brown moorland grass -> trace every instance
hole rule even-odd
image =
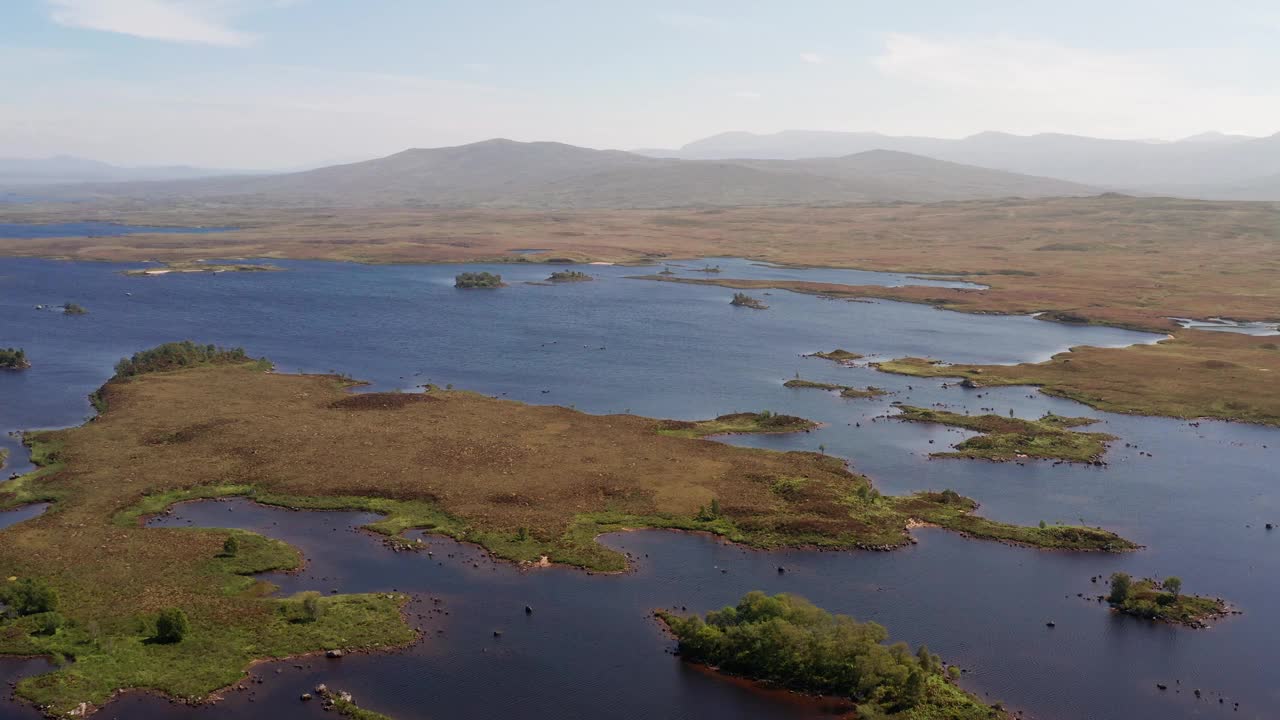
[[[190,260],[209,257],[254,257],[346,260],[364,262],[462,262],[491,259],[522,261],[556,258],[632,262],[712,256],[738,256],[771,262],[962,276],[992,286],[984,291],[915,286],[896,288],[777,282],[769,286],[928,302],[972,311],[1018,313],[1052,311],[1094,322],[1157,329],[1172,328],[1167,317],[1226,317],[1245,320],[1280,320],[1280,252],[1280,204],[1102,196],[1098,197],[825,207],[563,211],[379,209],[293,209],[201,204],[82,204],[12,205],[0,209],[5,222],[57,222],[71,219],[150,224],[236,226],[238,231],[203,234],[0,240],[0,254],[102,260]],[[534,246],[546,252],[519,256],[511,250]],[[740,289],[762,286],[733,281]],[[707,278],[724,285],[733,279]]]
[[[1013,365],[952,365],[921,358],[905,358],[873,364],[881,371],[920,377],[960,377],[975,386],[1034,385],[1049,394],[1068,398],[1106,411],[1190,418],[1206,417],[1280,426],[1280,348],[1276,338],[1225,332],[1184,330],[1172,338],[1155,344],[1118,348],[1076,347],[1045,362]]]
[[[399,616],[400,596],[331,596],[320,621],[299,624],[290,618],[290,600],[271,598],[246,574],[298,564],[295,550],[257,535],[237,532],[242,550],[232,558],[222,552],[229,531],[142,527],[140,519],[182,499],[238,495],[290,507],[366,509],[386,515],[369,528],[393,537],[413,526],[482,544],[501,557],[518,560],[550,559],[592,568],[620,570],[624,559],[594,541],[600,532],[628,527],[665,527],[708,531],[758,546],[894,547],[908,542],[907,525],[912,519],[1006,542],[1050,548],[1119,551],[1137,547],[1109,532],[1083,527],[1023,528],[974,516],[975,502],[949,491],[884,498],[836,458],[805,452],[779,453],[659,434],[660,421],[629,415],[593,416],[560,407],[530,406],[459,391],[431,391],[428,400],[411,402],[374,395],[372,401],[348,402],[350,382],[339,377],[271,374],[263,362],[196,366],[109,382],[99,394],[104,413],[81,427],[29,435],[38,471],[0,487],[5,504],[52,500],[48,513],[0,531],[0,566],[6,575],[47,581],[58,593],[67,623],[51,635],[40,635],[24,618],[0,624],[0,652],[75,655],[76,662],[56,672],[19,683],[19,694],[62,714],[81,702],[102,703],[120,688],[148,688],[195,699],[235,681],[252,660],[336,647],[379,647],[406,642],[413,636]],[[177,646],[147,642],[155,614],[165,607],[183,608],[193,629]]]

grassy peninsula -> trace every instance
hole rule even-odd
[[[1048,414],[1035,421],[990,414],[974,416],[944,411],[901,405],[897,418],[910,422],[935,423],[977,431],[983,434],[965,440],[954,446],[954,451],[934,452],[932,457],[952,457],[1006,461],[1025,458],[1046,459],[1088,463],[1100,462],[1109,442],[1116,438],[1110,434],[1077,432],[1071,428],[1092,424],[1097,420],[1090,418],[1074,418]]]
[[[961,377],[971,386],[1032,385],[1045,393],[1074,400],[1105,411],[1186,418],[1204,417],[1280,426],[1280,384],[1273,380],[1280,372],[1280,345],[1276,338],[1225,332],[1182,330],[1174,337],[1155,344],[1118,348],[1077,347],[1041,363],[1010,365],[954,365],[921,358],[905,358],[873,364],[880,371],[919,377]]]
[[[0,348],[0,369],[19,370],[30,368],[31,364],[25,352],[22,348]]]
[[[838,391],[842,397],[851,398],[864,398],[882,396],[888,394],[885,390],[872,386],[861,388],[851,386],[813,381],[795,377],[783,383],[786,388],[808,388],[832,391]]]
[[[466,272],[459,274],[455,277],[455,287],[464,289],[481,288],[497,288],[506,287],[501,275],[492,273],[485,271],[480,272]]]
[[[0,507],[51,501],[48,512],[0,531],[0,567],[42,597],[46,588],[56,604],[0,621],[0,652],[76,659],[51,673],[19,682],[16,693],[56,714],[102,704],[120,688],[153,689],[180,698],[197,699],[238,680],[251,661],[323,650],[392,647],[415,637],[399,614],[405,598],[396,594],[277,598],[252,573],[298,566],[297,551],[251,532],[144,527],[140,520],[181,500],[242,495],[267,504],[306,509],[360,509],[382,514],[369,528],[393,541],[412,527],[483,545],[499,557],[517,561],[549,560],[604,571],[624,568],[624,556],[595,542],[600,532],[640,527],[700,530],[762,548],[802,545],[888,549],[909,543],[908,525],[925,522],[977,537],[1048,548],[1118,551],[1136,547],[1113,533],[1085,527],[1020,527],[977,517],[976,503],[951,491],[884,497],[837,458],[806,452],[779,453],[663,434],[663,422],[631,415],[593,416],[562,407],[525,405],[462,391],[351,395],[351,381],[333,376],[274,374],[239,350],[176,342],[127,358],[97,395],[100,416],[80,427],[26,434],[36,471],[0,486]],[[186,628],[177,642],[157,642],[170,611],[182,611]],[[749,414],[715,429],[768,426],[773,420]]]
[[[809,693],[843,697],[857,703],[857,717],[909,720],[983,720],[1009,717],[1005,712],[989,706],[955,685],[939,658],[923,646],[914,652],[904,643],[886,645],[887,629],[875,623],[861,623],[845,615],[833,615],[800,597],[783,593],[771,597],[756,590],[743,597],[739,604],[708,613],[705,620],[697,615],[683,616],[660,610],[656,613],[678,640],[679,653],[687,661],[707,665],[723,673],[752,679],[769,685]]]
[[[805,431],[817,427],[817,423],[800,417],[778,414],[767,410],[756,413],[735,413],[722,415],[711,420],[699,421],[664,420],[658,423],[657,430],[660,434],[676,437],[694,438],[715,435],[765,433],[785,433]]]
[[[1161,581],[1148,578],[1136,580],[1124,573],[1114,573],[1110,579],[1110,590],[1107,600],[1111,607],[1118,612],[1168,623],[1198,628],[1207,627],[1207,621],[1227,614],[1228,610],[1225,602],[1220,599],[1181,593],[1182,583],[1178,577],[1169,577]]]
[[[767,305],[757,298],[751,296],[740,292],[735,292],[732,298],[730,304],[737,307],[745,307],[753,309],[761,310],[768,309]]]

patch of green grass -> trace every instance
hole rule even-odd
[[[1122,552],[1140,549],[1139,545],[1103,529],[1071,525],[1047,525],[1043,527],[1031,527],[1007,524],[974,515],[978,503],[949,490],[939,492],[922,492],[903,497],[890,497],[885,499],[898,511],[916,520],[974,537],[1039,548],[1081,551]]]
[[[204,699],[212,688],[229,686],[242,678],[245,667],[256,658],[279,658],[326,649],[357,646],[364,648],[393,647],[409,642],[415,636],[401,618],[400,609],[408,597],[392,593],[322,597],[323,614],[313,623],[291,623],[284,613],[288,600],[256,599],[263,622],[251,628],[237,623],[210,622],[193,619],[191,630],[181,642],[169,644],[151,642],[154,631],[150,617],[138,616],[131,632],[106,632],[89,623],[72,622],[51,636],[26,635],[0,645],[0,650],[75,659],[54,672],[22,680],[16,689],[20,697],[62,715],[84,702],[99,706],[121,688],[146,687],[186,701]],[[0,630],[8,641],[10,628],[7,622]]]
[[[46,432],[25,432],[23,436],[23,443],[29,448],[31,461],[38,469],[0,485],[0,509],[9,509],[37,502],[47,502],[59,499],[62,495],[61,491],[41,483],[40,481],[59,472],[65,464],[61,454],[62,450],[62,443],[49,438]]]
[[[932,453],[932,457],[954,457],[1006,461],[1021,458],[1052,459],[1074,462],[1092,463],[1100,460],[1114,436],[1102,433],[1083,433],[1069,429],[1097,422],[1091,418],[1072,418],[1049,414],[1035,421],[989,414],[974,416],[902,405],[898,418],[912,422],[935,423],[977,431],[983,434],[965,440],[954,446],[954,451]]]
[[[657,425],[657,433],[667,436],[689,438],[697,438],[715,435],[763,433],[785,433],[805,431],[817,427],[817,423],[800,417],[776,414],[770,411],[764,411],[757,413],[737,413],[722,415],[712,420],[696,421],[662,420]]]

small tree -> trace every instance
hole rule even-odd
[[[177,643],[183,640],[189,629],[189,622],[185,612],[178,608],[168,608],[161,611],[157,619],[155,640],[162,643]]]
[[[1167,592],[1172,594],[1175,599],[1179,596],[1182,585],[1182,582],[1180,578],[1176,576],[1170,576],[1163,581],[1162,586]]]
[[[239,548],[239,541],[235,535],[230,535],[225,539],[223,546],[223,554],[229,557],[234,557],[238,554]]]
[[[925,697],[927,688],[925,671],[918,668],[910,671],[902,688],[899,698],[899,706],[904,709],[915,708]]]
[[[302,594],[301,603],[304,621],[313,622],[319,619],[323,613],[323,607],[321,604],[321,594],[317,591],[310,591]]]
[[[718,518],[721,514],[721,508],[718,499],[712,498],[710,505],[710,513],[713,517]]]
[[[1130,593],[1132,581],[1131,576],[1125,573],[1114,573],[1110,579],[1110,593],[1108,597],[1108,601],[1113,604],[1122,604],[1127,601]]]

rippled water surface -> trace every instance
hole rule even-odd
[[[562,266],[366,266],[282,261],[288,272],[125,277],[126,265],[0,259],[0,346],[24,346],[35,367],[0,375],[0,430],[73,425],[92,413],[84,397],[107,378],[116,359],[142,348],[181,338],[244,347],[288,370],[345,372],[386,390],[436,382],[531,402],[571,405],[585,411],[693,418],[764,408],[819,419],[827,426],[807,435],[740,437],[731,442],[777,449],[817,449],[843,455],[887,493],[950,487],[981,501],[986,515],[1013,522],[1064,521],[1104,525],[1148,546],[1140,553],[1118,556],[1037,552],[922,530],[919,545],[892,553],[751,552],[700,536],[645,531],[606,538],[636,556],[636,572],[619,576],[592,575],[561,568],[529,572],[486,561],[478,551],[430,538],[436,557],[391,553],[362,533],[335,532],[366,520],[355,513],[299,514],[238,502],[183,505],[166,523],[252,528],[297,543],[312,560],[303,574],[273,579],[287,589],[413,590],[428,639],[403,653],[263,667],[267,682],[209,709],[180,710],[156,698],[128,697],[109,706],[104,717],[227,716],[265,718],[318,714],[295,697],[317,681],[351,690],[362,704],[401,717],[807,717],[819,710],[784,696],[761,694],[680,665],[647,613],[659,605],[711,610],[752,589],[800,592],[829,609],[884,623],[894,637],[928,646],[968,670],[963,684],[1041,718],[1274,717],[1280,694],[1268,656],[1280,643],[1273,598],[1280,597],[1280,532],[1266,533],[1263,523],[1280,520],[1280,431],[1261,427],[1104,414],[1024,388],[968,390],[800,357],[839,346],[874,356],[926,355],[958,362],[1031,362],[1080,344],[1117,346],[1157,340],[1154,335],[1012,317],[965,315],[905,303],[834,301],[779,291],[753,292],[771,306],[766,312],[730,307],[728,289],[624,279],[656,268],[582,267],[596,282],[530,286]],[[881,419],[896,401],[1034,417],[1046,411],[1100,417],[1100,429],[1119,436],[1105,467],[928,460],[928,454],[966,436],[953,430]],[[1188,591],[1225,596],[1246,611],[1205,632],[1116,617],[1076,595],[1102,592],[1089,578],[1117,571],[1181,576]],[[764,267],[740,260],[710,259],[671,267],[683,277],[707,277],[695,268],[720,264],[724,277],[777,277],[857,284],[940,283],[896,274]],[[809,379],[885,387],[895,394],[867,401],[781,387],[796,372]],[[494,291],[455,291],[452,276],[463,269],[500,271],[512,287]],[[70,317],[33,310],[35,305],[68,301],[87,306],[89,315]],[[1205,699],[1154,687],[1177,682],[1204,690]],[[21,471],[26,453],[8,436],[0,438]],[[450,614],[429,612],[438,597]]]

